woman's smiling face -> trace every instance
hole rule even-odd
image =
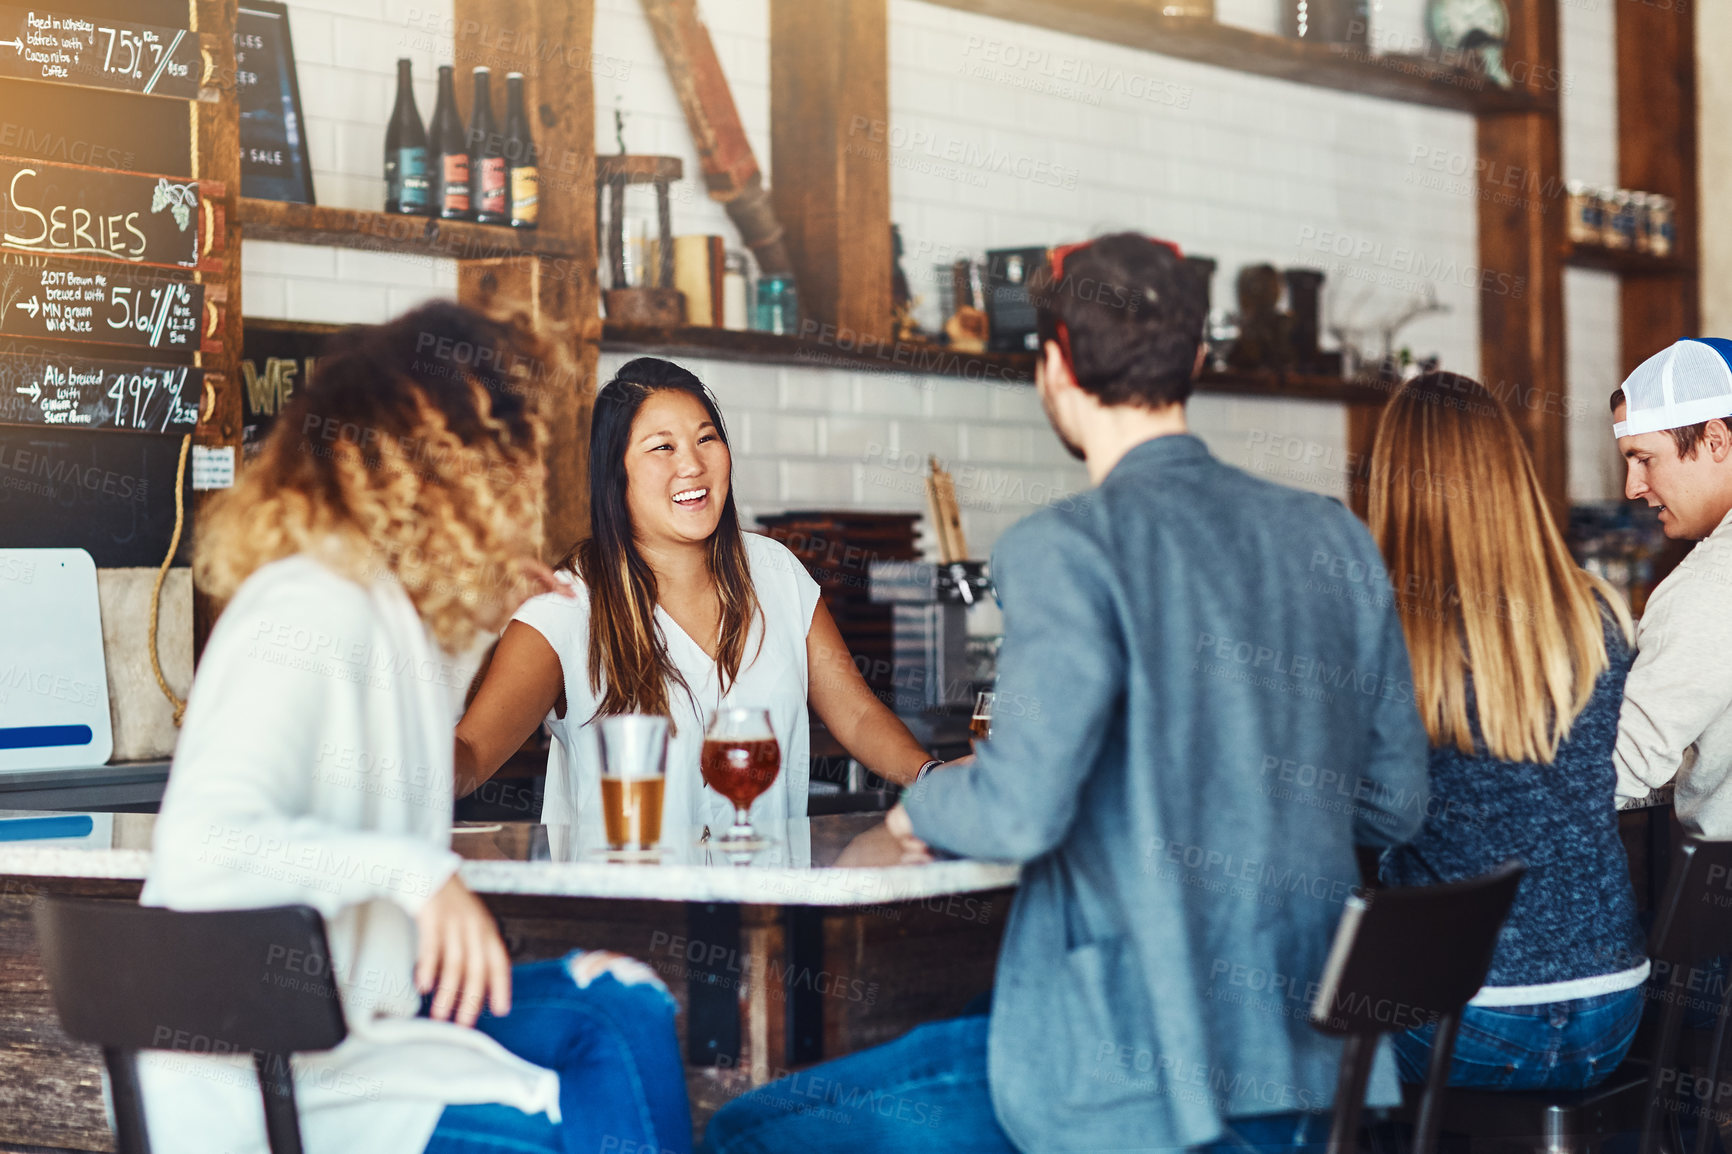
[[[636,540],[649,544],[686,544],[708,540],[717,529],[729,491],[732,456],[704,405],[693,395],[676,389],[661,389],[646,397],[634,418],[626,449],[627,503]]]

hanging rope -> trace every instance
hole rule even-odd
[[[152,593],[149,614],[148,645],[150,660],[159,689],[172,706],[174,726],[181,727],[186,704],[170,687],[163,673],[158,652],[158,620],[162,587],[180,544],[184,518],[184,489],[187,461],[193,438],[192,433],[184,435],[180,449],[175,488],[175,519],[173,531],[166,555],[158,571]]]

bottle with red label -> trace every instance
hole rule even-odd
[[[468,140],[470,167],[471,202],[476,222],[487,224],[505,224],[509,222],[508,170],[503,138],[492,110],[490,88],[490,69],[483,65],[474,69],[474,94]]]
[[[431,131],[432,204],[435,214],[443,219],[458,220],[473,219],[471,196],[471,171],[469,154],[455,96],[453,66],[443,64],[438,71],[439,79],[438,94]]]

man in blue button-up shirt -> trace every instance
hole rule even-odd
[[[1187,429],[1184,404],[1199,366],[1205,295],[1175,248],[1124,234],[1057,252],[1042,284],[1041,396],[1058,435],[1086,463],[1096,490],[1022,521],[1001,540],[992,566],[1006,620],[993,733],[972,763],[931,771],[888,819],[912,856],[933,850],[1026,864],[1001,953],[991,1014],[932,1026],[822,1068],[829,1085],[869,1087],[868,1095],[795,1110],[769,1088],[718,1113],[708,1135],[715,1151],[1139,1151],[1208,1146],[1273,1147],[1324,1141],[1340,1047],[1305,1020],[1344,899],[1358,879],[1353,846],[1399,844],[1420,829],[1427,805],[1427,740],[1414,706],[1408,656],[1379,554],[1364,527],[1337,501],[1270,483],[1218,462]],[[1383,1061],[1373,1079],[1373,1100],[1395,1100],[1393,1068]]]

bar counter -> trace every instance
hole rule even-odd
[[[554,957],[574,948],[609,948],[645,960],[660,974],[681,1005],[680,1028],[697,1126],[728,1098],[791,1069],[888,1040],[921,1023],[952,1016],[990,987],[1017,866],[968,860],[904,864],[878,813],[801,818],[769,831],[776,844],[750,855],[730,855],[692,831],[665,831],[660,859],[607,854],[598,829],[515,822],[455,824],[452,845],[465,859],[459,874],[496,915],[514,962]],[[0,812],[0,1144],[105,1152],[113,1148],[103,1116],[98,1053],[65,1038],[57,1026],[40,967],[29,908],[41,893],[135,901],[148,867],[154,815]]]
[[[752,854],[733,854],[703,838],[703,831],[684,831],[664,837],[662,849],[652,854],[609,853],[597,828],[506,822],[464,822],[453,825],[453,848],[466,859],[459,876],[477,894],[691,902],[725,902],[850,907],[964,895],[1016,885],[1018,867],[966,859],[904,865],[878,814],[852,814],[796,819],[771,832],[773,845]],[[143,881],[156,816],[139,814],[52,814],[0,810],[0,878],[75,878]],[[8,822],[89,818],[93,833],[84,839],[7,840]]]

